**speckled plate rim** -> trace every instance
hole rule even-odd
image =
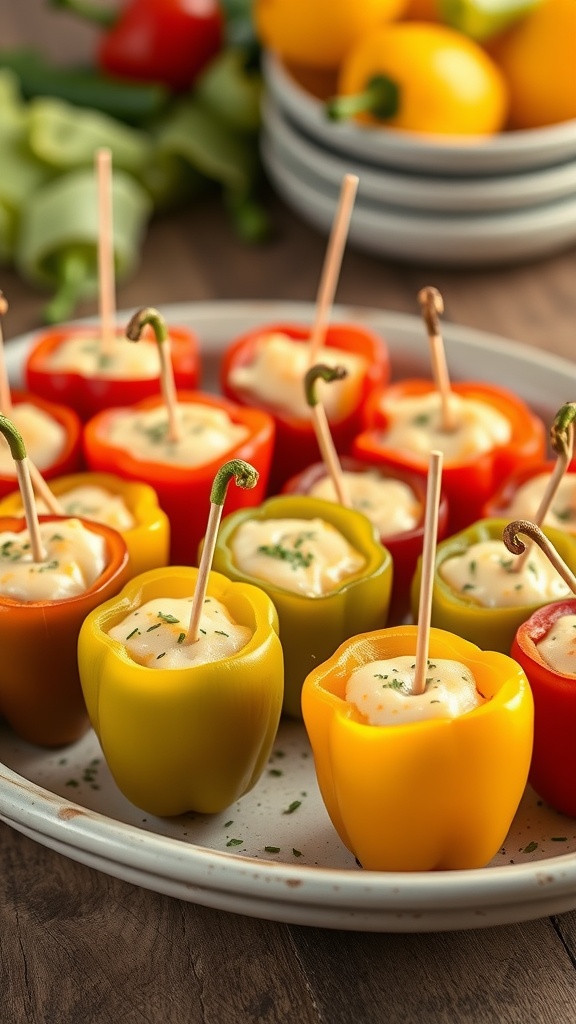
[[[407,932],[477,928],[529,920],[576,908],[576,853],[562,854],[527,863],[476,870],[428,873],[361,872],[273,862],[200,847],[107,817],[41,787],[5,765],[0,765],[0,820],[51,849],[112,876],[164,894],[217,909],[290,923],[351,930]],[[547,407],[556,408],[565,400],[567,384],[576,385],[576,367],[566,360],[481,331],[446,323],[444,329],[453,377],[481,377],[486,380],[511,379],[528,402],[546,395]],[[229,339],[248,327],[281,320],[310,322],[314,310],[310,303],[233,301],[213,303],[179,303],[159,307],[166,319],[196,328],[208,354],[216,357]],[[333,320],[356,320],[382,333],[390,345],[393,369],[404,363],[426,358],[420,318],[365,308],[335,306]],[[7,367],[12,381],[19,382],[23,356],[35,335],[31,332],[7,343]],[[119,319],[129,319],[129,311],[119,313]]]

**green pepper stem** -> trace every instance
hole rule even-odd
[[[576,403],[568,402],[557,413],[550,430],[550,438],[553,449],[557,454],[556,462],[535,514],[533,521],[537,527],[542,525],[551,506],[563,478],[572,459],[574,438],[574,420],[576,416]],[[512,571],[516,573],[520,572],[529,553],[528,546],[525,551],[514,563]]]
[[[335,96],[327,101],[325,107],[327,115],[330,120],[346,120],[363,113],[368,113],[380,120],[389,120],[397,114],[400,106],[400,90],[397,83],[383,74],[373,76],[369,79],[363,92],[355,94]]]
[[[24,510],[25,520],[30,537],[32,556],[35,562],[45,561],[46,553],[41,540],[38,517],[36,508],[24,441],[20,433],[12,421],[0,412],[0,432],[9,445],[11,455],[15,462],[17,478]]]
[[[80,0],[49,0],[50,5],[54,8],[68,10],[94,23],[103,27],[112,27],[118,20],[118,13],[114,10],[98,4],[94,4]]]
[[[327,473],[333,485],[337,500],[342,505],[347,508],[352,507],[352,503],[344,482],[341,464],[332,437],[329,423],[325,410],[316,393],[316,382],[320,379],[329,382],[341,380],[347,376],[347,370],[341,366],[330,367],[324,364],[317,364],[307,371],[304,382],[306,400],[311,409],[313,426],[320,451]]]
[[[440,326],[439,316],[444,310],[444,302],[441,294],[435,287],[426,286],[417,294],[428,336],[434,382],[440,397],[441,406],[442,430],[450,433],[458,428],[450,402],[451,388],[445,353],[445,348]]]
[[[58,275],[59,285],[54,295],[44,309],[43,314],[44,321],[49,324],[61,323],[71,318],[78,302],[81,297],[84,285],[89,275],[89,269],[87,257],[75,249],[61,254],[58,260]]]
[[[217,473],[211,490],[209,516],[192,604],[190,622],[184,643],[195,643],[199,638],[199,630],[202,612],[208,585],[208,581],[213,559],[224,502],[230,480],[234,478],[238,486],[249,489],[256,485],[259,475],[254,467],[240,459],[228,461]]]
[[[145,307],[140,309],[132,316],[126,329],[126,335],[129,340],[136,341],[140,339],[145,326],[150,325],[153,329],[158,347],[160,360],[160,381],[161,391],[168,417],[168,440],[177,441],[182,437],[178,418],[178,403],[172,363],[168,342],[169,338],[168,331],[164,319],[158,310],[153,307]]]
[[[572,592],[576,594],[576,578],[559,554],[553,545],[536,524],[527,520],[517,520],[507,524],[503,531],[503,540],[507,549],[513,554],[522,556],[527,551],[527,546],[520,538],[519,534],[524,534],[537,543],[548,559]]]

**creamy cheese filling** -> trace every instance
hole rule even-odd
[[[107,525],[121,532],[132,528],[135,524],[135,519],[121,496],[99,486],[89,485],[84,485],[72,488],[56,497],[65,515],[90,519]],[[43,500],[37,497],[36,502],[38,513],[42,515],[49,512]]]
[[[0,536],[0,592],[3,596],[22,601],[64,600],[85,592],[103,572],[107,563],[105,538],[89,530],[77,518],[40,524],[40,533],[47,557],[41,562],[33,562],[28,531],[15,532],[5,531]]]
[[[135,459],[192,467],[205,464],[226,454],[243,442],[249,435],[248,427],[233,422],[225,411],[212,406],[195,403],[177,403],[178,420],[182,435],[178,441],[168,439],[168,415],[164,406],[160,405],[144,412],[127,409],[119,410],[106,420],[107,431],[104,439],[109,443],[130,452]]]
[[[486,403],[451,392],[450,400],[451,408],[455,416],[456,428],[451,431],[442,430],[441,404],[439,392],[433,391],[422,395],[402,398],[389,405],[383,404],[383,410],[389,419],[389,426],[380,435],[381,443],[387,447],[404,452],[426,455],[432,450],[442,450],[446,461],[463,461],[508,443],[511,437],[511,424],[504,415]]]
[[[156,341],[143,339],[137,344],[122,336],[115,336],[109,352],[103,353],[101,337],[96,336],[90,337],[79,334],[68,337],[53,349],[46,361],[46,368],[53,372],[73,372],[89,378],[97,376],[106,378],[125,379],[149,379],[160,376],[160,358]]]
[[[472,545],[462,554],[446,559],[439,567],[439,576],[458,594],[463,595],[485,607],[507,607],[553,601],[564,597],[572,592],[537,545],[531,545],[528,556],[524,558],[520,568],[516,568],[517,556],[510,554],[502,541],[495,539],[480,542]]]
[[[536,645],[538,652],[546,664],[554,671],[566,675],[576,676],[576,615],[564,615],[558,617],[546,635]]]
[[[44,469],[54,463],[63,451],[66,439],[66,430],[53,416],[31,403],[23,402],[14,405],[11,414],[11,419],[23,438],[27,454],[39,469]],[[0,435],[0,472],[3,476],[16,477],[16,470],[8,443],[4,437]]]
[[[310,409],[307,403],[304,388],[304,378],[310,367],[309,349],[306,343],[296,341],[281,333],[273,333],[260,338],[252,363],[235,367],[230,374],[230,383],[236,388],[243,390],[270,407],[284,411],[302,419],[310,419]],[[343,419],[358,405],[361,395],[362,382],[367,368],[367,361],[361,356],[334,348],[320,346],[313,363],[322,363],[331,367],[342,366],[347,370],[347,376],[341,380],[328,383],[321,380],[317,381],[315,394],[322,403],[329,420],[336,421]]]
[[[143,604],[109,630],[108,635],[123,644],[129,657],[140,665],[161,669],[175,669],[217,661],[231,656],[244,648],[249,642],[253,634],[250,628],[237,624],[232,618],[226,606],[212,596],[205,599],[200,622],[199,640],[192,643],[184,643],[191,616],[192,598],[157,597]]]
[[[550,508],[545,516],[544,524],[556,528],[565,530],[572,533],[576,533],[576,474],[568,474],[563,477],[558,487]],[[520,518],[534,520],[551,475],[550,473],[541,473],[528,480],[517,489],[506,511],[507,516],[512,520]]]
[[[346,700],[354,705],[370,725],[381,726],[398,725],[410,722],[435,718],[456,718],[481,705],[486,700],[477,692],[474,675],[463,663],[445,659],[429,659],[427,663],[426,686],[423,695],[413,695],[415,657],[411,655],[370,662],[353,671],[346,686]]]
[[[343,471],[342,475],[345,488],[353,507],[364,514],[376,527],[381,537],[387,537],[414,529],[420,519],[422,510],[421,505],[411,487],[402,481],[383,477],[375,469],[357,472]],[[308,493],[312,496],[335,502],[337,498],[334,486],[330,477],[326,475],[317,480]]]
[[[361,570],[367,561],[363,555],[351,546],[344,536],[330,524],[318,518],[310,519],[250,519],[240,525],[231,538],[232,555],[235,566],[247,575],[270,583],[287,590],[311,597],[319,597],[336,589],[340,583]]]

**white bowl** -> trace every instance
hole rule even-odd
[[[576,242],[576,196],[528,209],[511,212],[474,215],[439,215],[381,207],[357,199],[352,214],[348,238],[350,246],[378,255],[413,263],[427,263],[431,265],[458,266],[502,265],[550,255]],[[335,212],[339,189],[330,190],[305,173],[296,174],[263,138],[261,142],[262,159],[273,186],[286,203],[304,219],[325,233],[329,233]]]
[[[273,53],[267,52],[263,56],[262,66],[266,89],[281,109],[301,129],[319,143],[350,158],[358,158],[379,167],[390,168],[394,167],[427,173],[445,172],[454,175],[475,175],[530,170],[576,159],[576,120],[537,129],[504,132],[492,137],[470,137],[468,141],[450,136],[428,136],[386,128],[363,126],[356,123],[334,123],[327,118],[322,101],[305,90],[289,73]]]
[[[461,177],[435,176],[375,167],[355,157],[348,159],[327,149],[298,130],[282,112],[271,96],[267,96],[262,107],[263,138],[268,149],[278,160],[285,161],[293,172],[315,180],[319,188],[325,185],[328,195],[339,189],[345,173],[353,173],[359,176],[358,198],[385,207],[450,213],[503,211],[536,206],[562,198],[576,195],[576,159],[560,165],[514,174],[477,177]]]

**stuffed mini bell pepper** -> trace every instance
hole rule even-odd
[[[419,718],[416,711],[403,722],[397,717],[393,724],[371,724],[367,703],[359,697],[368,686],[364,680],[366,672],[371,678],[371,692],[389,695],[389,701],[409,706],[420,697],[404,694],[404,679],[414,667],[418,630],[417,626],[404,626],[361,634],[342,644],[328,660],[314,669],[305,680],[302,693],[303,718],[312,747],[321,795],[340,838],[365,869],[383,871],[418,871],[479,868],[489,863],[506,837],[524,790],[530,762],[533,730],[533,702],[526,676],[516,661],[500,653],[484,650],[444,630],[430,629],[427,687],[435,687],[440,658],[455,664],[460,675],[472,678],[479,703],[455,717],[434,710],[440,706],[431,689],[427,717]],[[410,664],[403,677],[383,667],[399,659]]]
[[[213,478],[223,458],[240,458],[253,464],[260,474],[254,490],[235,489],[228,502],[232,509],[259,503],[265,494],[272,452],[274,427],[271,417],[259,410],[240,407],[218,396],[192,391],[176,392],[170,362],[165,353],[167,329],[159,313],[153,309],[142,309],[135,314],[126,333],[136,340],[147,323],[151,323],[155,331],[162,360],[161,394],[141,401],[130,407],[116,407],[97,414],[86,424],[84,432],[84,453],[90,470],[113,473],[125,479],[146,482],[156,491],[160,505],[168,515],[171,534],[170,561],[174,564],[195,564],[198,546],[204,534],[205,520]]]
[[[76,741],[88,727],[88,719],[80,685],[77,658],[78,633],[86,615],[117,592],[127,580],[128,557],[125,543],[118,532],[104,525],[75,518],[36,516],[23,440],[9,419],[2,416],[0,422],[2,432],[10,444],[16,463],[25,506],[25,518],[5,517],[0,522],[0,618],[2,622],[3,656],[0,672],[0,712],[17,735],[28,742],[48,747],[58,746]]]
[[[144,338],[139,346],[133,345],[123,334],[115,332],[111,345],[105,347],[99,329],[95,327],[58,326],[40,333],[34,341],[25,361],[24,371],[26,388],[48,400],[62,403],[74,409],[83,421],[110,407],[131,405],[147,397],[157,395],[160,366],[157,343],[153,337]],[[183,327],[169,327],[169,344],[176,387],[181,390],[198,388],[200,377],[199,344],[195,332]]]
[[[82,424],[76,413],[64,405],[50,402],[28,392],[14,390],[11,395],[11,406],[10,413],[14,423],[23,437],[30,458],[47,479],[79,470],[82,459]],[[10,494],[16,486],[16,474],[8,446],[0,439],[2,454],[0,461],[0,497]]]
[[[442,541],[437,547],[434,576],[431,622],[433,626],[450,631],[478,645],[481,649],[498,651],[508,654],[517,629],[538,607],[568,596],[570,590],[538,547],[532,546],[523,567],[518,567],[502,541],[502,533],[508,521],[499,519],[480,520],[466,529]],[[546,528],[545,533],[570,569],[576,569],[576,539],[556,530]],[[416,619],[421,580],[421,562],[419,562],[412,586],[412,612]]]
[[[330,502],[304,496],[280,495],[269,499],[257,508],[241,510],[226,516],[222,523],[214,558],[214,568],[235,581],[255,584],[265,590],[277,607],[285,664],[284,712],[292,717],[300,717],[300,697],[303,680],[314,665],[328,657],[344,639],[364,629],[372,629],[387,622],[392,584],[392,559],[387,549],[381,545],[374,527],[363,514]]]
[[[132,580],[116,599],[106,602],[85,619],[79,639],[79,662],[82,685],[90,718],[115,781],[128,799],[150,813],[168,817],[186,812],[219,813],[254,786],[268,760],[278,726],[283,694],[283,665],[276,610],[264,591],[247,583],[232,582],[210,569],[204,557],[199,569],[181,566],[149,571]],[[218,520],[211,517],[224,500],[217,473],[212,491],[208,534],[214,543]],[[221,471],[246,464],[234,460]]]
[[[441,400],[433,382],[417,378],[404,380],[372,394],[365,406],[364,429],[355,438],[351,450],[353,455],[380,464],[406,469],[425,475],[428,452],[434,447],[444,452],[443,484],[449,504],[449,532],[455,532],[479,519],[484,505],[506,477],[517,467],[544,460],[545,454],[545,426],[522,400],[506,389],[479,382],[453,383],[451,398],[457,428],[445,431],[441,424]]]
[[[576,817],[576,653],[575,645],[576,599],[544,605],[519,626],[511,646],[511,655],[521,665],[527,676],[533,693],[535,708],[534,746],[529,781],[538,794],[561,813]],[[559,638],[562,642],[564,657],[558,655]]]
[[[156,493],[149,485],[139,482],[126,481],[115,475],[103,473],[79,473],[54,478],[50,483],[50,490],[59,509],[53,514],[72,515],[101,522],[120,532],[126,544],[129,558],[128,573],[130,577],[151,569],[167,565],[169,558],[170,527],[167,515],[159,506]],[[19,492],[13,492],[0,501],[0,516],[17,516],[22,514],[22,500]],[[52,513],[52,508],[46,507],[42,513]]]
[[[223,393],[242,406],[259,406],[272,416],[276,425],[274,462],[270,482],[270,493],[276,493],[285,481],[315,460],[317,449],[304,389],[304,377],[312,361],[330,365],[343,364],[348,370],[347,378],[337,386],[331,385],[323,399],[336,447],[339,452],[347,451],[353,438],[361,429],[363,405],[371,391],[386,384],[389,377],[389,355],[383,339],[365,327],[352,324],[330,324],[326,330],[322,345],[311,361],[308,354],[311,331],[303,325],[275,323],[252,330],[240,336],[226,350],[222,359],[220,383]]]
[[[394,467],[379,466],[368,461],[344,456],[341,461],[345,479],[350,487],[353,507],[367,516],[377,529],[381,543],[385,545],[391,555],[393,564],[393,583],[389,619],[400,620],[409,609],[411,584],[422,549],[425,497],[425,480],[417,474]],[[283,484],[282,493],[307,495],[328,500],[336,500],[324,463],[316,462]],[[443,539],[446,534],[448,518],[448,505],[445,495],[442,495],[439,511],[438,538]],[[353,479],[358,477],[358,484],[354,487]]]
[[[576,600],[572,599],[543,606],[519,626],[512,643],[511,653],[525,671],[533,693],[535,706],[535,726],[534,747],[530,771],[530,781],[536,792],[561,813],[576,817],[576,746],[574,742],[576,725]],[[576,577],[537,525],[530,521],[516,520],[507,525],[503,538],[509,550],[522,558],[526,557],[526,543],[519,538],[522,533],[542,548],[570,588],[572,595],[576,594]]]

